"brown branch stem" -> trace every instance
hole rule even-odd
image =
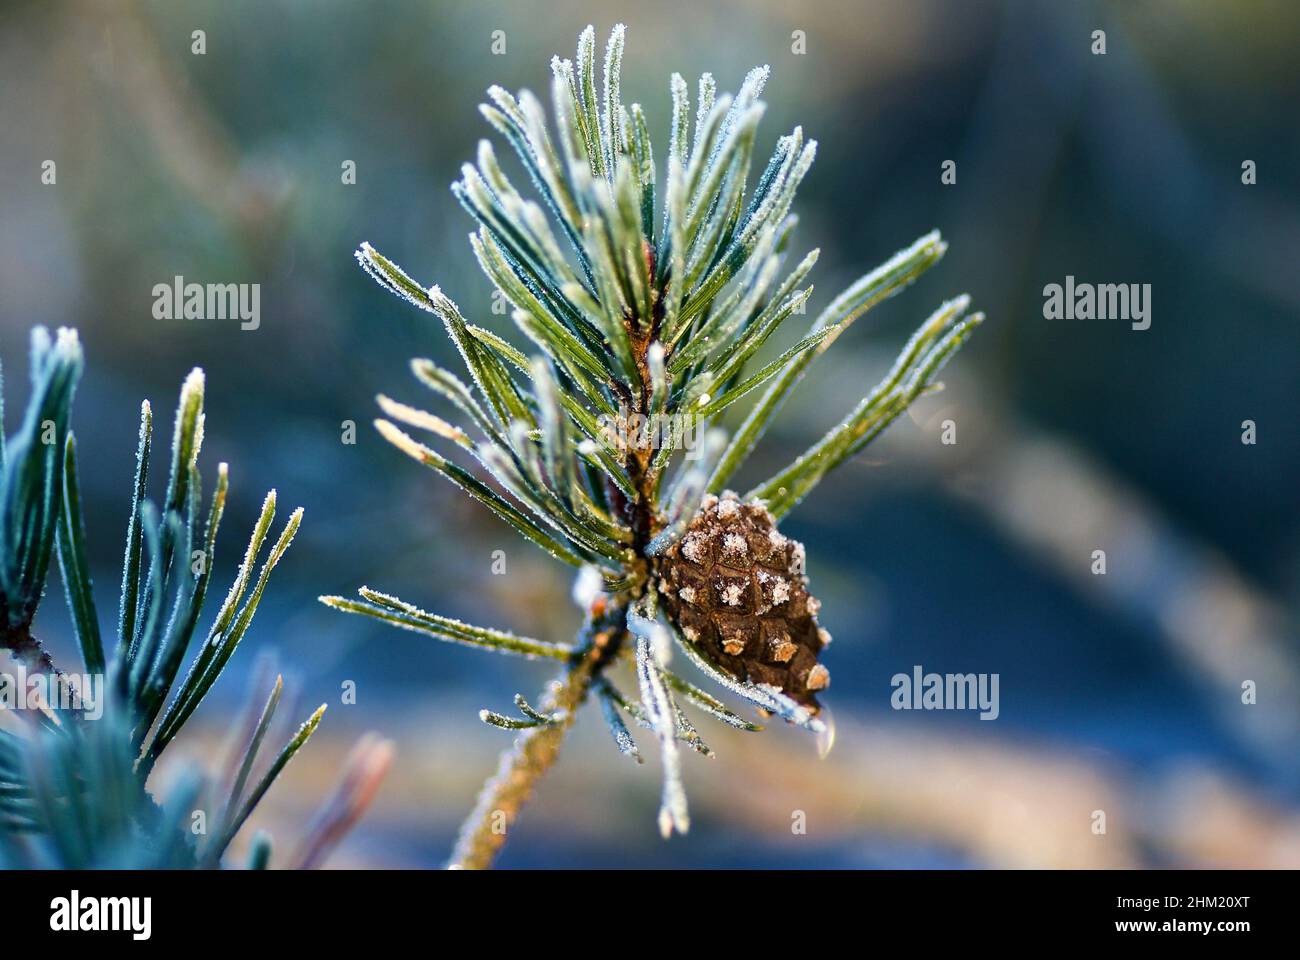
[[[0,635],[0,648],[8,650],[15,659],[31,672],[46,673],[62,678],[62,674],[57,668],[48,654],[27,627],[6,627]]]
[[[0,630],[0,649],[6,650],[30,674],[44,674],[53,678],[60,688],[60,702],[64,693],[78,700],[80,695],[75,686],[71,685],[66,675],[56,666],[48,652],[42,647],[38,639],[32,635],[29,625],[24,624],[17,626],[7,626]],[[35,715],[39,722],[52,726],[57,724],[52,708],[55,704],[44,703],[43,699]]]
[[[557,759],[564,737],[573,723],[578,709],[587,698],[594,680],[616,652],[621,633],[614,625],[622,620],[623,612],[610,613],[601,608],[594,611],[584,633],[584,641],[574,661],[562,676],[553,681],[540,701],[539,708],[542,713],[556,716],[556,722],[524,731],[501,756],[496,774],[485,783],[474,808],[463,823],[449,865],[450,869],[489,869],[506,841],[524,806],[530,799],[538,782]]]

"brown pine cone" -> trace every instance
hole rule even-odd
[[[662,555],[659,565],[659,589],[666,612],[685,637],[695,643],[716,666],[739,679],[773,687],[815,713],[821,709],[813,693],[829,686],[829,671],[816,660],[831,636],[818,625],[816,615],[821,604],[807,592],[804,546],[780,534],[771,515],[760,502],[743,503],[730,490],[720,497],[707,496],[682,537]]]

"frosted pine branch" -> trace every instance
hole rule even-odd
[[[825,734],[814,696],[830,681],[825,667],[802,661],[798,694],[746,676],[760,671],[761,650],[740,668],[656,607],[672,564],[689,563],[676,545],[706,507],[733,509],[734,498],[719,501],[811,364],[877,303],[902,291],[942,257],[947,247],[936,231],[921,237],[835,296],[803,330],[818,250],[795,255],[795,196],[814,163],[818,145],[798,126],[779,138],[762,168],[756,167],[769,67],[752,69],[734,95],[719,91],[711,74],[701,76],[693,105],[688,81],[674,73],[668,82],[668,146],[656,153],[648,132],[654,109],[627,102],[620,76],[627,31],[618,24],[599,59],[592,26],[580,33],[575,58],[551,60],[550,117],[536,95],[491,87],[479,111],[514,154],[525,178],[513,181],[491,143],[482,142],[451,190],[474,224],[471,250],[515,327],[513,335],[470,320],[439,287],[418,282],[366,242],[356,252],[359,263],[383,288],[441,319],[466,368],[466,381],[425,359],[412,362],[416,377],[450,409],[435,413],[383,394],[378,430],[392,445],[447,479],[550,555],[587,572],[579,598],[589,624],[573,648],[470,627],[367,591],[360,601],[325,597],[326,604],[450,641],[567,662],[548,699],[566,711],[522,709],[520,717],[484,711],[484,720],[522,733],[462,834],[456,862],[488,866],[500,844],[480,822],[493,798],[507,804],[513,816],[554,756],[575,710],[595,692],[618,750],[641,759],[621,712],[655,731],[665,766],[661,823],[668,833],[688,825],[677,744],[712,755],[676,699],[733,728],[758,729],[694,683],[667,671],[672,638],[699,672],[764,713]],[[938,372],[982,320],[963,296],[946,304],[921,326],[884,380],[797,460],[751,487],[746,499],[770,527],[938,383]],[[741,605],[746,590],[784,589],[762,601],[769,616],[806,582],[801,552],[795,570],[763,571],[770,580],[729,583],[721,605]],[[782,665],[799,649],[809,659],[827,640],[812,607],[793,613],[804,646],[768,636]],[[637,672],[639,700],[624,698],[604,673],[624,661]],[[680,613],[696,588],[688,585],[670,606]],[[737,634],[725,649],[745,651],[750,640]],[[723,420],[739,410],[740,423],[728,437]]]

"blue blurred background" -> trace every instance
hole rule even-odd
[[[740,481],[785,463],[868,391],[912,328],[944,298],[966,290],[990,319],[947,371],[948,390],[929,398],[790,517],[785,530],[807,543],[812,589],[824,601],[838,743],[825,761],[798,731],[704,731],[719,759],[686,758],[694,831],[665,844],[654,829],[657,765],[633,766],[617,755],[595,715],[584,716],[502,856],[502,866],[1300,866],[1300,507],[1300,269],[1300,7],[1289,0],[1094,2],[577,2],[309,2],[65,3],[8,0],[0,9],[0,326],[10,431],[22,406],[27,331],[34,324],[77,326],[89,357],[75,411],[99,600],[107,611],[119,576],[139,400],[151,398],[160,425],[170,422],[181,378],[196,364],[209,375],[204,476],[228,460],[234,488],[217,560],[226,582],[266,489],[307,514],[243,650],[183,746],[212,767],[260,647],[293,676],[304,706],[332,703],[320,734],[266,801],[259,824],[293,836],[359,731],[376,729],[397,740],[398,760],[368,817],[332,861],[339,866],[438,866],[508,734],[481,726],[476,711],[540,689],[546,668],[449,647],[322,609],[314,597],[370,585],[442,613],[561,641],[576,627],[567,572],[380,440],[370,427],[377,392],[436,407],[407,371],[414,355],[458,366],[437,322],[379,291],[350,258],[366,239],[425,283],[439,282],[473,320],[510,334],[465,241],[472,226],[447,189],[488,129],[475,109],[489,83],[549,93],[549,56],[570,56],[581,27],[629,24],[622,96],[645,105],[660,144],[666,141],[669,72],[712,72],[728,90],[756,63],[772,64],[760,153],[797,122],[821,147],[800,195],[797,249],[822,248],[813,306],[933,226],[952,244],[948,256],[908,292],[875,310],[824,356]],[[890,710],[891,675],[924,669],[1000,674],[1000,718]],[[196,282],[261,283],[262,328],[244,333],[234,321],[154,320],[152,287],[179,275]],[[1069,275],[1091,283],[1151,283],[1153,326],[1139,333],[1122,320],[1044,320],[1041,290]],[[41,611],[55,655],[74,657],[58,595]],[[339,703],[343,681],[357,681],[357,705]],[[507,575],[491,575],[492,551],[506,551]],[[41,184],[43,161],[57,161],[57,184]],[[1242,421],[1256,421],[1258,443],[1241,443]],[[939,442],[943,421],[957,423],[957,444]],[[345,420],[358,423],[355,446],[339,440]],[[491,55],[492,30],[505,31],[506,53]],[[1243,161],[1255,161],[1258,183],[1242,184]],[[1242,682],[1256,683],[1258,703],[1242,704]],[[1106,550],[1107,574],[1091,573],[1096,549]],[[945,160],[956,161],[956,184],[940,183]],[[356,162],[356,184],[340,183],[345,160]],[[792,53],[792,32],[805,31],[806,55]],[[1099,28],[1108,52],[1089,52]]]

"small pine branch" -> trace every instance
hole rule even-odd
[[[225,852],[282,771],[315,731],[324,707],[308,719],[244,794],[283,687],[278,679],[252,732],[215,834],[202,850],[194,842],[189,823],[206,785],[200,773],[188,768],[166,798],[157,802],[148,789],[152,767],[200,706],[248,632],[271,575],[293,541],[303,513],[296,509],[272,543],[276,494],[268,494],[232,587],[179,685],[176,679],[202,619],[228,487],[228,467],[221,463],[210,503],[205,510],[198,462],[203,439],[205,376],[196,368],[183,383],[174,425],[165,497],[158,506],[147,498],[152,452],[152,407],[143,403],[118,610],[118,632],[106,651],[88,562],[76,443],[71,427],[71,404],[84,361],[75,332],[61,329],[54,340],[41,327],[32,332],[32,395],[21,428],[0,447],[0,644],[29,671],[51,678],[51,701],[22,712],[34,721],[27,736],[0,732],[0,860],[12,866],[177,868],[220,865]],[[32,633],[51,558],[56,552],[75,635],[87,673],[71,676],[60,672]],[[387,765],[392,746],[373,740],[360,763],[370,772],[355,778],[334,803],[351,811],[345,819],[333,816],[311,848],[310,862],[318,862],[339,837],[339,824],[354,821]],[[251,866],[265,867],[270,859],[269,839],[255,842]]]
[[[598,67],[593,27],[580,33],[575,59],[552,59],[550,119],[534,94],[491,87],[479,111],[514,152],[538,200],[519,192],[486,140],[451,189],[476,226],[469,243],[483,272],[506,303],[521,339],[512,340],[470,321],[438,286],[424,286],[366,242],[355,253],[360,265],[381,287],[439,318],[469,372],[467,383],[425,359],[412,362],[416,377],[467,420],[463,425],[383,395],[377,429],[395,447],[447,479],[535,544],[599,585],[581,598],[590,625],[613,614],[616,624],[594,662],[589,642],[569,647],[468,626],[364,589],[361,601],[323,596],[325,604],[438,638],[567,664],[548,705],[517,718],[484,710],[485,721],[523,734],[484,796],[507,803],[512,819],[537,777],[553,760],[574,711],[594,691],[619,751],[641,759],[620,711],[655,732],[665,764],[661,828],[685,831],[688,819],[678,760],[678,742],[710,754],[676,697],[729,726],[758,730],[702,689],[666,670],[673,643],[703,674],[764,712],[824,734],[813,700],[742,679],[719,667],[698,643],[656,610],[655,591],[669,554],[698,515],[701,497],[725,491],[811,365],[864,313],[907,287],[942,257],[947,247],[937,232],[925,235],[834,297],[806,330],[789,333],[810,303],[817,249],[792,259],[795,195],[818,150],[798,126],[781,138],[755,181],[751,176],[769,68],[754,68],[734,95],[719,92],[711,74],[700,78],[694,112],[686,79],[674,73],[669,82],[670,136],[659,171],[641,104],[624,105],[620,74],[627,32],[617,25]],[[939,388],[938,373],[983,319],[962,296],[943,305],[917,330],[884,380],[799,457],[749,491],[773,524],[806,498],[827,474],[862,450],[919,397]],[[479,820],[493,810],[483,799],[463,831],[455,862],[486,866],[497,848]],[[625,700],[603,675],[618,660],[633,662],[640,701]],[[720,427],[723,415],[745,410],[730,438]]]

